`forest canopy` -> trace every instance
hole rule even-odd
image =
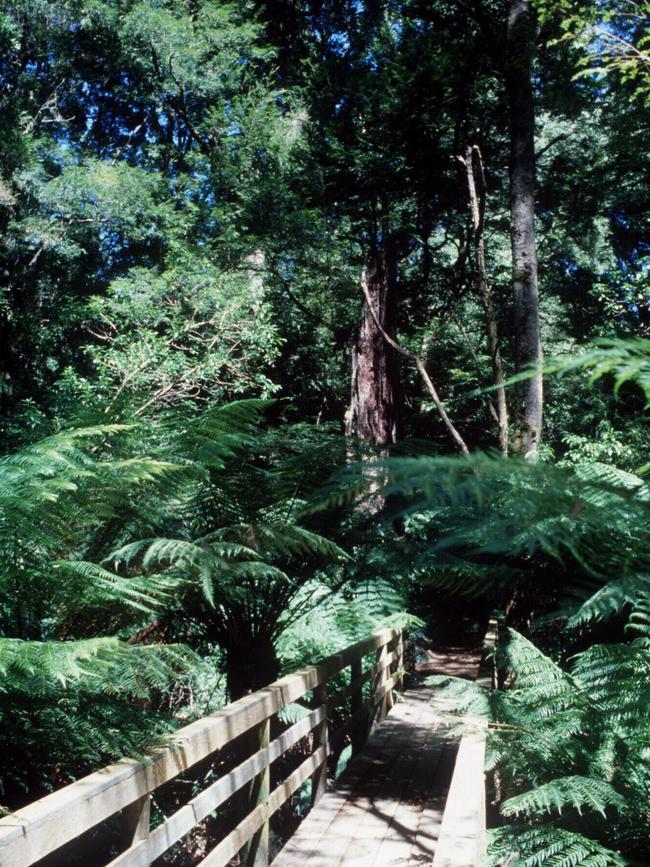
[[[493,614],[502,622],[501,688],[489,694],[466,682],[448,685],[461,713],[483,714],[491,725],[487,767],[500,779],[488,859],[492,865],[641,865],[650,859],[647,823],[650,806],[650,546],[648,513],[650,457],[650,3],[638,0],[3,0],[0,17],[0,810],[7,813],[125,754],[138,756],[185,720],[200,717],[389,623],[409,628],[414,640],[475,641]]]

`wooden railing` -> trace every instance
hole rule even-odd
[[[484,861],[487,840],[486,821],[486,804],[485,761],[487,734],[487,722],[483,719],[467,720],[467,729],[460,741],[451,782],[445,805],[439,836],[432,867],[479,867]],[[496,673],[495,654],[498,637],[498,625],[496,620],[491,620],[483,644],[483,652],[476,683],[488,689],[496,687]]]
[[[247,814],[199,863],[205,867],[224,865],[246,847],[245,862],[256,867],[268,863],[269,818],[311,777],[312,804],[326,791],[327,759],[334,746],[350,734],[353,751],[360,749],[370,729],[382,719],[393,703],[393,690],[403,677],[403,637],[400,631],[385,629],[312,667],[283,678],[209,716],[188,725],[168,737],[168,744],[141,760],[122,759],[0,820],[0,867],[28,867],[119,812],[124,849],[107,867],[147,867],[249,783],[256,797]],[[259,748],[152,829],[150,825],[151,793],[199,763],[217,757],[229,743],[249,731]],[[314,700],[307,715],[271,740],[271,718],[288,705],[306,697],[311,691]],[[310,753],[299,766],[270,789],[270,765],[302,741],[309,743]],[[329,731],[331,711],[349,701],[352,713],[338,731]],[[350,667],[350,683],[329,696],[328,681]],[[370,700],[363,701],[364,684],[371,683]],[[374,663],[364,670],[364,659],[374,652]]]

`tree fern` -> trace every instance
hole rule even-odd
[[[567,807],[575,808],[580,814],[584,808],[596,811],[605,816],[606,807],[624,808],[624,799],[610,784],[604,781],[578,775],[557,778],[504,801],[501,806],[501,813],[505,816],[517,816],[521,814],[536,815],[555,812],[560,813]]]
[[[599,338],[587,352],[577,353],[570,359],[562,359],[547,365],[547,373],[557,373],[561,375],[572,370],[588,370],[592,382],[607,376],[612,376],[614,383],[615,394],[627,383],[632,382],[640,387],[646,397],[646,405],[650,405],[650,340],[643,338],[629,338],[623,339]]]
[[[299,425],[294,439],[290,428],[280,435],[260,430],[260,415],[267,401],[241,401],[226,407],[214,408],[189,421],[170,416],[159,432],[159,454],[185,471],[167,498],[159,487],[148,500],[157,498],[148,523],[152,532],[135,532],[136,523],[112,535],[118,543],[111,548],[104,545],[100,578],[108,583],[110,574],[133,584],[132,602],[140,604],[134,593],[152,591],[152,612],[162,608],[167,623],[173,623],[177,633],[204,652],[217,645],[225,651],[227,671],[240,660],[245,685],[231,688],[232,694],[260,686],[277,675],[274,646],[287,622],[287,611],[295,618],[310,608],[316,597],[308,598],[300,592],[324,564],[334,564],[327,577],[335,586],[343,580],[340,567],[348,558],[342,548],[321,532],[317,521],[302,514],[304,504],[314,488],[332,470],[340,455],[340,441],[336,446],[319,438],[315,448]],[[87,565],[66,567],[68,574],[88,570]]]
[[[142,749],[166,725],[165,716],[154,709],[151,698],[167,694],[172,686],[187,679],[201,665],[196,656],[181,646],[141,645],[128,640],[171,599],[178,588],[178,578],[160,573],[126,575],[84,557],[90,550],[100,550],[124,530],[139,501],[175,487],[186,468],[160,457],[124,455],[120,437],[133,435],[133,429],[119,424],[58,433],[0,459],[0,520],[2,561],[0,567],[0,714],[6,734],[2,739],[4,795],[17,796],[11,785],[19,783],[26,753],[32,757],[27,767],[41,769],[44,784],[48,760],[71,773],[87,771],[90,758],[104,762],[117,756],[112,747]],[[118,726],[123,718],[125,728],[118,734],[109,732],[103,725]]]
[[[642,828],[650,790],[650,778],[647,772],[647,745],[650,741],[649,645],[643,637],[629,644],[595,645],[576,658],[567,672],[527,639],[510,629],[505,637],[502,659],[508,684],[507,691],[486,691],[475,684],[455,680],[447,687],[462,728],[468,718],[480,716],[491,724],[486,767],[499,773],[500,787],[508,794],[500,806],[504,818],[524,816],[530,826],[507,826],[494,834],[491,851],[492,863],[502,863],[497,858],[518,855],[514,863],[533,864],[578,863],[609,857],[607,843],[618,838],[637,850],[644,845]],[[600,828],[589,821],[589,813],[607,814],[608,822]],[[585,821],[584,833],[575,836],[576,822]]]
[[[489,867],[501,867],[506,864],[516,867],[623,867],[629,863],[618,854],[595,841],[575,832],[547,826],[535,829],[509,826],[489,832]]]

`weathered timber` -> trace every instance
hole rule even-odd
[[[327,760],[328,744],[317,745],[307,761],[267,796],[265,789],[269,765],[317,726],[323,726],[327,707],[323,705],[269,744],[263,735],[260,750],[198,795],[153,831],[148,830],[148,805],[151,792],[203,760],[208,759],[240,735],[262,726],[281,709],[322,686],[334,675],[397,639],[400,634],[397,630],[384,629],[316,665],[281,679],[229,705],[221,711],[184,727],[169,737],[166,746],[154,751],[143,760],[125,759],[86,777],[0,820],[0,864],[4,867],[28,867],[117,813],[122,813],[123,841],[130,847],[111,862],[112,867],[146,867],[243,786],[256,778],[262,783],[260,802],[234,831],[211,852],[206,863],[217,864],[220,856],[237,843],[240,850],[293,792]],[[299,783],[300,771],[309,767],[310,771]],[[314,765],[314,756],[322,756]]]
[[[392,708],[385,708],[390,690],[403,676],[401,661],[403,650],[398,643],[393,661],[385,651],[379,653],[372,703],[378,712],[388,711],[383,723],[376,725],[370,739],[303,822],[273,862],[274,867],[388,867],[397,864],[412,867],[456,854],[460,860],[443,861],[447,867],[479,867],[478,854],[484,849],[485,831],[483,754],[474,749],[474,734],[485,735],[481,722],[462,740],[459,754],[458,738],[450,733],[445,724],[450,702],[436,686],[411,684]],[[459,674],[492,685],[493,623],[482,651],[458,651],[436,654],[433,661],[419,666],[422,673]],[[475,788],[470,798],[463,787],[468,782]],[[333,733],[330,740],[338,739],[340,733]]]
[[[433,862],[433,867],[479,867],[484,859],[486,848],[486,810],[485,757],[487,737],[487,721],[478,719],[468,721],[468,730],[461,739],[444,811],[438,844]],[[495,686],[495,670],[494,655],[497,639],[497,621],[491,620],[483,644],[483,651],[476,682],[487,689]]]

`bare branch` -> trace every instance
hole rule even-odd
[[[376,327],[386,342],[396,351],[413,362],[418,370],[442,420],[451,436],[460,450],[467,457],[471,456],[469,450],[463,438],[450,419],[433,383],[420,356],[413,352],[404,348],[385,331],[378,318],[373,306],[368,286],[368,281],[366,269],[362,272],[361,285],[369,311]]]
[[[459,161],[465,166],[470,210],[476,254],[477,272],[476,279],[477,287],[485,313],[488,346],[492,367],[493,381],[496,386],[496,417],[500,450],[505,456],[508,451],[508,414],[505,387],[505,378],[500,350],[500,345],[497,321],[492,292],[487,277],[485,246],[485,215],[487,196],[487,186],[481,152],[477,145],[472,146],[468,145],[464,157],[458,156]],[[477,189],[477,174],[479,185]]]

